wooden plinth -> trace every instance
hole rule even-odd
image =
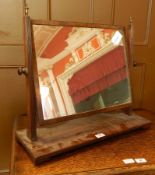
[[[27,151],[35,164],[39,164],[45,161],[58,154],[92,143],[103,140],[110,137],[136,129],[142,127],[146,127],[150,125],[150,121],[134,114],[129,116],[123,113],[117,114],[99,114],[83,118],[76,119],[63,122],[55,124],[49,127],[43,128],[38,128],[37,132],[38,136],[38,140],[32,143],[28,138],[26,133],[26,129],[22,130],[18,130],[16,133],[17,138]]]

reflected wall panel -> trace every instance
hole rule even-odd
[[[12,135],[12,131],[13,121],[15,117],[26,112],[26,108],[25,101],[26,103],[25,94],[25,81],[24,77],[18,76],[17,75],[17,70],[15,69],[0,69],[0,118],[0,140],[1,138],[0,145],[0,170],[7,169],[9,168],[10,164],[10,155],[11,149]]]
[[[49,11],[48,0],[27,0],[27,2],[29,9],[29,15],[32,17],[30,18],[37,19],[48,19]]]
[[[143,105],[142,103],[143,108],[144,108],[153,112],[155,112],[155,64],[153,63],[147,63],[146,66],[146,70],[145,81],[144,88],[143,101]]]
[[[142,64],[138,65],[134,67],[133,68],[131,71],[131,82],[132,90],[133,100],[133,104],[134,108],[138,108],[142,106],[143,95],[144,87],[145,76],[146,70],[146,66],[145,64]]]
[[[23,46],[0,46],[0,66],[3,65],[23,65],[25,63],[24,58],[24,50]]]
[[[22,8],[22,1],[20,0],[16,0],[16,4],[14,0],[1,0],[0,3],[0,45],[5,44],[21,44],[22,42],[22,13],[23,15]]]
[[[113,9],[114,11],[113,6],[114,8],[113,4],[113,0],[94,0],[93,5],[93,22],[98,23],[108,24],[112,24],[113,20]]]
[[[130,16],[133,18],[133,22],[135,30],[135,40],[137,44],[146,44],[148,37],[150,22],[151,13],[150,15],[152,4],[152,0],[115,0],[115,11],[114,24],[119,25],[125,25],[129,24],[129,20]]]
[[[24,60],[23,37],[23,30],[22,32],[23,26],[23,0],[0,0],[0,86],[1,84],[0,91],[0,140],[1,138],[0,145],[0,172],[6,169],[9,169],[10,165],[11,140],[13,120],[16,116],[22,113],[26,112],[25,102],[26,104],[25,93],[25,80],[24,76],[20,78],[17,74],[17,69],[12,68],[10,69],[5,69],[1,67],[6,66],[17,65],[23,65],[25,61]],[[39,19],[47,19],[49,15],[49,11],[48,0],[27,0],[28,5],[29,9],[29,13],[32,18]]]
[[[55,20],[63,21],[78,22],[89,22],[90,20],[90,0],[57,0],[52,0],[51,3],[52,19]]]

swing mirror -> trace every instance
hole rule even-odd
[[[38,114],[40,123],[51,121],[53,122],[71,118],[82,117],[90,113],[95,113],[103,111],[110,108],[123,108],[131,105],[131,97],[128,64],[128,55],[125,34],[125,30],[120,27],[116,27],[97,25],[86,25],[88,27],[83,27],[84,25],[59,23],[41,24],[33,22],[32,28],[33,34],[35,52],[37,73],[38,80],[36,84],[37,88],[36,94]]]
[[[34,164],[39,164],[61,153],[103,140],[116,135],[140,128],[145,128],[150,125],[150,121],[130,112],[132,103],[129,77],[128,60],[128,52],[124,28],[119,27],[90,24],[67,24],[63,22],[43,21],[32,20],[26,15],[24,22],[25,26],[24,31],[24,35],[26,63],[25,69],[21,69],[21,73],[25,73],[27,81],[28,97],[28,127],[17,131],[16,136],[19,142],[24,146],[31,158]]]

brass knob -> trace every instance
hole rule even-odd
[[[18,70],[18,75],[28,75],[28,69],[25,67],[19,67]]]
[[[134,61],[133,63],[133,67],[137,67],[138,65],[138,63]]]

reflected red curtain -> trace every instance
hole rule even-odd
[[[100,92],[109,87],[123,80],[127,77],[126,67],[125,58],[124,47],[120,46],[119,46],[101,57],[92,63],[88,65],[74,74],[73,75],[71,79],[69,79],[68,83],[69,89],[69,93],[73,100],[74,104],[76,104],[99,92]]]

